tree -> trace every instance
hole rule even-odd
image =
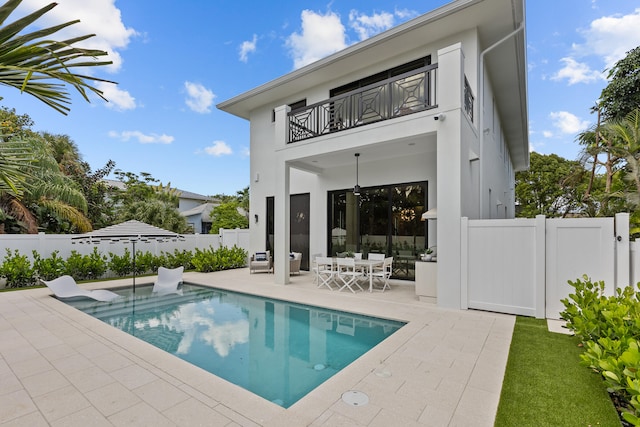
[[[52,153],[52,146],[48,143],[55,137],[50,135],[46,138],[32,131],[33,120],[27,115],[19,115],[14,111],[3,107],[0,111],[1,126],[3,131],[0,143],[0,157],[7,160],[10,168],[4,170],[6,175],[11,173],[13,185],[0,185],[0,212],[2,210],[0,232],[22,232],[35,233],[39,230],[52,231],[91,231],[91,225],[85,215],[87,208],[86,201],[77,185],[63,173]]]
[[[74,88],[89,102],[87,90],[106,100],[101,91],[92,85],[93,82],[114,82],[91,76],[74,73],[74,69],[110,65],[112,61],[99,61],[95,59],[108,55],[105,51],[80,48],[76,45],[96,35],[92,34],[61,41],[49,40],[50,36],[67,27],[76,24],[79,20],[69,22],[29,33],[22,32],[57,5],[52,3],[11,23],[6,23],[9,17],[23,0],[7,0],[0,8],[0,85],[12,87],[31,95],[63,114],[68,114],[70,101],[67,85]],[[9,192],[18,199],[24,190],[22,184],[29,176],[28,166],[33,160],[28,156],[27,143],[22,143],[15,137],[12,145],[0,147],[0,184],[5,195]],[[0,145],[14,132],[3,125],[0,137]]]
[[[532,152],[530,158],[530,166],[529,170],[516,173],[516,183],[515,194],[519,217],[534,217],[541,214],[551,217],[561,217],[573,213],[582,211],[584,207],[581,201],[588,178],[588,173],[579,162],[567,160],[554,154],[544,155]]]
[[[114,173],[124,185],[124,190],[113,189],[111,194],[115,207],[115,213],[118,220],[123,221],[134,219],[162,228],[179,233],[187,232],[188,226],[185,217],[181,216],[177,209],[178,205],[178,193],[168,185],[164,186],[148,173],[142,172],[140,177],[134,173],[118,170]]]
[[[610,81],[601,93],[600,104],[605,120],[617,119],[624,120],[627,115],[640,106],[640,45],[626,53],[626,57],[618,61],[608,72],[608,78]]]
[[[218,234],[220,228],[228,229],[243,228],[249,228],[249,222],[246,216],[241,214],[239,210],[240,205],[238,201],[230,200],[231,201],[224,202],[217,206],[211,211],[212,225],[210,232],[212,234]]]

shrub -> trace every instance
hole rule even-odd
[[[576,291],[561,301],[566,308],[561,314],[561,318],[567,321],[567,326],[581,340],[585,350],[581,357],[581,363],[601,374],[614,401],[624,420],[633,425],[640,425],[640,310],[639,293],[631,286],[616,290],[613,296],[604,296],[604,281],[593,283],[587,276],[583,276],[583,280],[568,281]]]
[[[144,274],[148,272],[157,272],[158,266],[157,258],[149,251],[145,252],[137,251],[135,264],[136,274],[139,275]]]
[[[175,268],[183,266],[185,270],[190,270],[194,268],[192,263],[193,253],[187,250],[181,250],[175,249],[173,253],[162,252],[162,256],[165,263],[161,265],[167,268]]]
[[[77,280],[86,280],[99,278],[103,276],[107,270],[106,256],[99,254],[97,247],[94,247],[92,252],[88,255],[82,255],[74,250],[66,261],[65,266],[65,273],[73,277]]]
[[[43,280],[51,280],[63,275],[66,269],[66,265],[65,260],[58,255],[59,251],[54,251],[49,258],[42,258],[37,251],[33,250],[32,253],[34,261],[33,262],[33,267],[36,277]]]
[[[0,277],[5,277],[7,280],[7,287],[13,288],[31,286],[36,282],[34,275],[34,271],[28,258],[24,255],[19,254],[18,250],[16,250],[12,253],[10,249],[6,249],[6,254],[3,262],[0,268]]]
[[[214,250],[211,246],[207,249],[203,250],[197,249],[192,261],[194,268],[199,272],[210,272],[236,268],[246,265],[247,252],[240,248],[234,245],[232,248],[222,247],[216,250]]]
[[[124,255],[120,256],[109,252],[109,261],[108,268],[117,276],[124,277],[132,272],[132,265],[131,254],[127,247],[125,249]]]

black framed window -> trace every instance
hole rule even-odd
[[[328,192],[328,254],[335,256],[343,252],[362,252],[365,257],[371,252],[382,253],[394,257],[394,277],[412,280],[415,278],[415,260],[426,250],[427,234],[426,222],[421,221],[422,213],[427,210],[427,182],[415,182],[374,187],[362,188],[360,196],[355,196],[351,189]]]

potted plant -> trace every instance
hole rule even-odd
[[[436,246],[432,246],[432,247],[427,248],[425,252],[422,257],[423,261],[435,261],[436,254],[435,252]]]

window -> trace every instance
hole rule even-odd
[[[387,79],[431,64],[431,55],[407,63],[361,79],[333,89],[330,92],[330,97],[336,96],[373,84]]]
[[[304,107],[306,107],[307,103],[307,99],[303,99],[287,105],[290,107],[291,111]],[[272,122],[275,122],[275,109],[272,109]]]
[[[427,182],[396,184],[377,187],[362,188],[360,197],[354,196],[351,189],[328,192],[328,254],[335,255],[341,252],[362,252],[365,257],[371,252],[388,254],[394,257],[394,277],[412,280],[415,276],[415,260],[425,249],[427,233],[426,222],[421,221],[422,213],[426,211],[427,189]]]

